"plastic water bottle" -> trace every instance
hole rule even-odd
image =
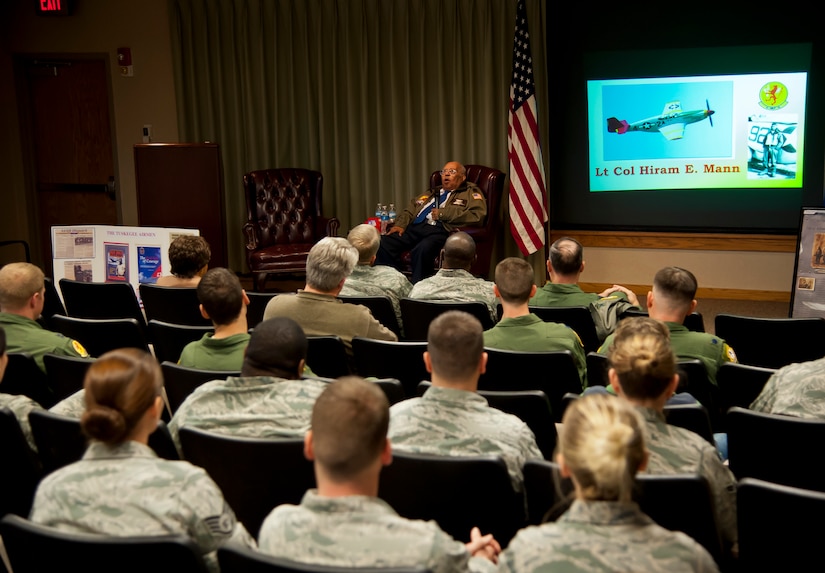
[[[389,205],[389,210],[388,214],[389,218],[389,225],[393,225],[396,219],[397,214],[394,203]]]
[[[375,213],[375,217],[380,220],[382,215],[382,206],[380,202],[378,202],[376,208]]]
[[[389,215],[387,205],[382,205],[380,214],[381,224],[381,232],[385,234],[388,229],[389,221]]]

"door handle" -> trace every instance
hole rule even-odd
[[[114,201],[116,200],[116,193],[117,189],[115,177],[112,175],[108,177],[106,194],[108,198]]]

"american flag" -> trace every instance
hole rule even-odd
[[[511,231],[523,255],[531,254],[542,248],[545,242],[544,224],[548,218],[545,179],[539,139],[534,81],[525,0],[520,0],[517,7],[513,54],[513,71],[510,89],[510,99],[508,137],[508,150],[510,173],[509,207]]]

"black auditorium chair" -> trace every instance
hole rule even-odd
[[[584,347],[585,352],[593,352],[597,351],[602,342],[599,338],[589,309],[583,306],[569,307],[538,307],[533,306],[529,307],[530,312],[547,322],[554,322],[564,324],[573,329],[579,336]]]
[[[57,400],[46,375],[39,367],[33,357],[27,353],[7,353],[8,360],[0,391],[6,394],[27,396],[45,408],[53,406]]]
[[[0,442],[3,446],[4,467],[0,473],[0,515],[11,513],[25,517],[29,515],[35,491],[41,477],[41,469],[39,460],[29,445],[17,418],[8,407],[0,408]]]
[[[523,495],[514,491],[505,462],[499,456],[443,456],[408,453],[395,450],[391,464],[382,469],[379,486],[379,496],[390,504],[401,516],[413,519],[435,520],[443,530],[458,540],[468,541],[472,527],[478,526],[483,533],[492,533],[504,548],[517,530],[524,526],[525,520]]]
[[[383,325],[393,331],[401,340],[401,327],[391,301],[388,296],[339,296],[339,299],[348,304],[359,304],[367,307],[370,311],[375,319]]]
[[[753,317],[725,314],[718,314],[715,319],[715,333],[733,348],[740,363],[769,368],[780,368],[791,363],[811,361],[825,356],[825,347],[822,343],[825,338],[825,318],[769,318]]]
[[[94,363],[93,359],[47,353],[43,356],[43,360],[49,384],[57,401],[64,399],[82,389],[86,373],[90,365]]]
[[[406,397],[416,396],[416,388],[421,380],[430,380],[430,375],[427,371],[423,361],[423,354],[428,344],[423,341],[384,341],[360,337],[353,337],[352,345],[356,370],[362,377],[391,378],[396,378],[402,383]]]
[[[478,384],[479,390],[541,390],[548,398],[556,421],[560,421],[562,409],[561,400],[566,392],[582,392],[582,384],[572,354],[569,350],[549,352],[524,352],[485,348],[488,355],[486,372],[481,375]]]
[[[146,325],[144,316],[132,285],[126,282],[84,282],[64,278],[59,280],[59,284],[68,316],[79,318],[95,319],[134,318],[144,330]]]
[[[137,348],[150,352],[145,330],[135,318],[90,319],[56,315],[52,318],[56,331],[81,343],[89,354],[94,357],[98,357],[111,350],[128,347]]]
[[[306,490],[315,487],[313,464],[304,457],[304,438],[282,439],[262,439],[223,435],[183,425],[179,431],[179,438],[184,459],[205,469],[221,489],[227,502],[250,533],[257,538],[261,523],[273,508],[284,503],[299,504]]]
[[[769,379],[777,371],[773,369],[736,363],[724,363],[719,366],[716,375],[719,401],[718,408],[720,412],[725,413],[731,408],[736,406],[744,408],[748,408],[759,395]],[[716,431],[725,432],[726,428],[725,416],[721,415]]]
[[[196,287],[166,287],[153,284],[139,284],[139,292],[147,321],[156,320],[163,322],[175,324],[201,326],[212,326],[211,320],[203,317],[200,311],[200,305]]]
[[[300,563],[269,555],[253,549],[240,546],[225,545],[219,548],[217,554],[220,567],[222,573],[355,573],[355,568],[348,566],[328,566]],[[368,573],[429,573],[429,569],[421,568],[389,567],[385,568],[377,567],[358,567],[356,571]]]
[[[247,307],[247,319],[248,327],[252,329],[263,320],[265,309],[270,300],[281,293],[269,293],[248,291],[246,294],[250,301],[249,305]]]
[[[108,573],[115,570],[121,573],[142,573],[153,570],[173,571],[177,573],[208,573],[199,547],[190,537],[179,535],[120,537],[82,533],[71,533],[36,524],[16,515],[7,515],[0,522],[0,532],[14,573],[26,573],[75,570],[87,573]]]
[[[352,371],[351,361],[349,357],[343,340],[338,335],[326,335],[322,336],[307,336],[308,348],[306,362],[313,373],[319,376],[329,378],[336,378],[349,375]]]
[[[164,379],[164,386],[171,414],[175,413],[184,400],[198,387],[207,382],[214,380],[225,380],[231,376],[240,376],[240,371],[218,371],[190,368],[169,361],[165,361],[160,364]]]
[[[455,301],[423,300],[407,298],[402,298],[399,302],[401,310],[405,336],[408,341],[426,341],[430,323],[439,315],[450,310],[458,310],[466,312],[476,317],[481,323],[483,329],[487,330],[493,326],[493,321],[487,305],[479,301]]]
[[[177,362],[180,358],[183,349],[187,344],[201,339],[205,334],[214,333],[214,327],[210,325],[191,325],[170,323],[153,319],[148,322],[148,327],[153,346],[155,356],[159,362],[168,361]]]

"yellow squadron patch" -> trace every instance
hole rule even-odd
[[[88,357],[89,355],[85,348],[76,340],[72,340],[71,343],[74,350],[82,357]]]
[[[735,363],[738,362],[737,356],[736,355],[734,351],[730,346],[725,343],[724,347],[728,360]]]

